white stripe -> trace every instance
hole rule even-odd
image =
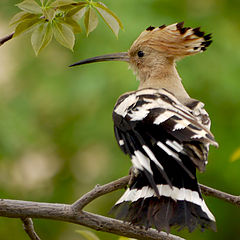
[[[123,140],[119,140],[119,144],[120,146],[124,145],[124,141]]]
[[[131,158],[132,163],[134,168],[141,170],[143,170],[143,168],[137,157],[134,155],[132,155]]]
[[[137,121],[142,120],[149,114],[149,110],[143,108],[145,107],[143,105],[139,110],[132,112],[134,113],[130,113],[127,115],[131,118],[130,121]]]
[[[136,92],[136,96],[145,95],[145,94],[148,95],[149,94],[150,95],[158,93],[157,92],[157,90],[155,89],[143,89],[141,90],[140,90]]]
[[[176,201],[179,200],[179,201],[183,200],[194,203],[195,204],[201,207],[202,211],[205,212],[212,221],[215,221],[215,218],[209,210],[204,200],[200,198],[198,192],[183,188],[172,187],[172,188],[168,185],[159,184],[157,186],[159,193],[160,196],[170,197],[172,199]],[[141,189],[137,190],[138,189],[127,190],[124,194],[118,201],[116,204],[118,204],[125,201],[129,201],[134,202],[141,198],[143,198],[156,197],[156,193],[150,188],[146,186]],[[147,193],[145,196],[143,194]],[[129,193],[132,192],[131,194]]]
[[[174,125],[173,131],[184,129],[186,126],[185,126],[180,123],[178,123]]]
[[[210,211],[207,206],[204,200],[203,199],[201,207],[202,209],[208,216],[211,220],[215,221],[215,217],[214,216]]]
[[[190,137],[193,139],[201,139],[203,137],[201,136],[196,134]]]
[[[146,198],[153,197],[155,193],[153,189],[146,186],[147,191],[146,189],[147,192],[145,196],[143,197]]]
[[[126,98],[116,107],[114,111],[119,115],[123,116],[124,117],[125,117],[127,113],[128,107],[137,102],[137,100],[135,94],[132,94],[130,95]]]
[[[206,131],[202,130],[201,131],[195,130],[191,130],[196,133],[196,134],[191,137],[191,138],[195,138],[193,139],[197,138],[197,139],[201,138],[205,138],[206,136]]]
[[[141,196],[142,190],[137,190],[134,195],[133,197],[132,195],[132,202],[136,201],[141,198]]]
[[[145,145],[142,146],[144,150],[153,162],[159,167],[163,170],[163,167],[156,158],[152,151]]]
[[[152,99],[147,99],[148,103],[142,105],[135,110],[131,112],[133,113],[128,113],[128,117],[129,115],[131,119],[129,120],[133,121],[137,121],[142,120],[147,117],[147,116],[151,110],[159,106],[157,102]]]
[[[116,205],[122,202],[127,201],[128,197],[127,196],[130,191],[134,191],[135,189],[130,190],[129,188],[128,188],[121,197],[115,204]]]
[[[174,125],[173,130],[174,131],[183,129],[187,127],[190,123],[188,120],[182,119],[183,120],[178,120],[176,124]]]
[[[178,190],[178,188],[172,190],[169,186],[169,188],[171,192],[170,191],[170,196],[173,200],[177,201],[178,200],[184,200],[186,195],[185,192],[185,188],[182,188]]]
[[[175,113],[171,112],[166,110],[166,111],[162,113],[156,118],[155,119],[153,123],[157,125],[161,124],[162,123],[168,119],[175,115]]]
[[[167,140],[166,143],[167,144],[175,150],[175,151],[180,152],[184,149],[183,148],[178,142],[174,141]]]
[[[181,160],[178,155],[179,154],[177,154],[170,149],[164,144],[159,141],[158,143],[157,141],[157,145],[168,154],[168,155],[173,157],[179,161],[181,161]]]
[[[143,168],[144,168],[150,173],[153,175],[153,174],[152,170],[150,166],[150,162],[149,158],[144,155],[141,151],[137,150],[138,151],[134,151],[136,157],[139,162]]]
[[[142,189],[138,190],[140,193],[139,198],[146,198],[147,195],[148,197],[148,190],[151,189],[147,186],[144,186]],[[153,197],[154,192],[152,195]]]

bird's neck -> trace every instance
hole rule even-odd
[[[182,84],[181,79],[176,69],[174,61],[167,62],[169,63],[164,62],[164,64],[156,64],[153,68],[148,71],[139,72],[140,84],[138,89],[149,88],[158,88],[156,89],[164,88],[172,93],[180,100],[189,98],[189,96]]]

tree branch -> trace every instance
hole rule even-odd
[[[62,204],[44,203],[25,201],[2,199],[0,199],[0,216],[25,219],[32,218],[42,218],[74,223],[88,227],[96,230],[108,232],[123,236],[145,240],[183,240],[180,237],[163,232],[159,232],[153,229],[148,229],[148,230],[114,219],[87,212],[82,210],[84,206],[100,196],[109,193],[118,189],[126,187],[130,179],[130,176],[126,176],[115,181],[109,183],[102,186],[98,185],[92,190],[84,195],[71,205],[72,204]],[[236,196],[199,184],[203,194],[221,199],[238,206],[240,205],[240,196]],[[34,232],[33,224],[30,230]],[[34,239],[39,240],[39,237]]]
[[[82,196],[82,197],[72,204],[72,207],[76,210],[74,211],[79,211],[81,210],[89,203],[100,196],[104,195],[113,191],[126,187],[130,179],[130,176],[126,176],[119,179],[109,183],[102,186],[98,185],[95,186],[94,189]]]
[[[74,203],[73,202],[73,207],[74,207],[76,211],[78,211],[82,209],[89,203],[100,196],[104,195],[113,191],[126,187],[130,179],[130,175],[129,175],[109,183],[102,186],[98,185],[96,185],[94,189],[84,195]],[[201,190],[204,195],[209,196],[215,197],[230,203],[234,205],[240,206],[240,196],[237,196],[229,194],[213,188],[206,186],[202,184],[199,184]]]
[[[3,44],[11,39],[12,39],[12,38],[14,34],[14,32],[12,33],[11,34],[4,37],[0,39],[0,46],[3,45]]]
[[[13,200],[5,199],[0,199],[0,215],[5,217],[16,218],[40,218],[56,220],[73,223],[81,225],[100,231],[104,231],[123,236],[140,239],[141,240],[183,240],[182,238],[163,232],[159,232],[153,229],[146,230],[142,228],[114,219],[90,213],[84,211],[76,212],[72,207],[72,205],[68,204],[45,203],[26,201]]]
[[[201,184],[199,184],[200,187],[203,194],[207,196],[211,196],[217,198],[218,198],[234,205],[240,206],[240,196],[237,196],[226,193],[215,189]]]
[[[31,240],[41,240],[38,236],[34,229],[34,227],[33,222],[31,218],[21,218],[22,222],[23,222],[23,226],[25,231],[28,235]]]

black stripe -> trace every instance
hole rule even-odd
[[[180,200],[175,201],[168,197],[161,196],[161,198],[153,197],[144,199],[142,198],[135,202],[124,202],[114,206],[112,211],[116,216],[118,218],[132,223],[136,225],[142,225],[147,228],[151,227],[155,227],[159,231],[165,230],[168,232],[170,231],[170,227],[174,226],[178,226],[180,230],[184,228],[188,228],[189,232],[191,232],[200,225],[201,230],[209,228],[216,231],[216,223],[209,218],[206,213],[202,210],[200,206],[191,202],[183,200],[179,201]]]
[[[191,109],[193,109],[201,102],[199,101],[194,99],[185,105],[187,106],[187,107]]]

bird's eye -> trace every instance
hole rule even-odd
[[[139,56],[137,57],[143,57],[144,56],[144,52],[142,51],[138,51],[137,55]]]

